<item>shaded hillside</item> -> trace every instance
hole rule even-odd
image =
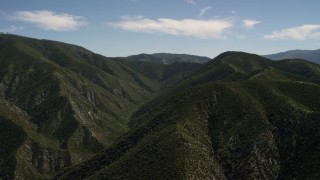
[[[203,65],[196,71],[187,78],[178,82],[169,90],[161,91],[158,96],[142,106],[139,110],[135,112],[133,116],[134,118],[130,123],[134,122],[136,118],[143,114],[148,112],[162,102],[167,98],[174,97],[177,93],[194,86],[204,84],[210,82],[227,82],[240,81],[254,79],[268,80],[285,81],[303,81],[307,82],[320,83],[320,66],[314,63],[301,60],[295,60],[273,61],[257,55],[240,52],[225,52]]]
[[[35,177],[47,177],[60,170],[89,158],[93,154],[107,147],[118,137],[127,130],[127,119],[136,108],[158,90],[159,83],[145,77],[118,61],[106,58],[80,47],[59,42],[40,40],[11,35],[0,35],[0,113],[2,128],[11,130],[1,135],[2,143],[0,165],[0,177],[23,177],[31,179]],[[11,141],[15,136],[17,140]]]
[[[185,78],[202,67],[203,65],[198,63],[182,62],[177,62],[170,64],[162,64],[154,62],[142,61],[131,61],[123,60],[122,62],[132,69],[141,74],[157,82],[159,82],[161,87],[167,87]]]
[[[277,54],[264,55],[264,57],[274,60],[291,59],[303,59],[305,60],[314,62],[319,64],[320,62],[320,49],[316,50],[292,50],[284,52],[276,53]]]
[[[300,61],[308,71],[302,70],[297,67],[298,71],[292,71],[290,67],[298,61],[286,61],[274,62],[256,55],[233,52],[227,52],[210,61],[201,69],[183,81],[179,83],[169,92],[151,101],[152,107],[139,112],[131,124],[132,128],[111,147],[101,152],[91,159],[72,168],[64,170],[55,177],[59,179],[82,178],[95,179],[233,179],[296,179],[320,178],[319,170],[320,166],[320,146],[319,142],[320,134],[320,103],[319,70],[320,66],[312,63]]]
[[[152,62],[113,58],[107,58],[89,51],[81,47],[64,43],[45,40],[40,40],[11,35],[0,35],[0,125],[1,135],[0,178],[7,179],[143,179],[292,179],[320,178],[320,149],[319,144],[320,128],[320,65],[302,60],[291,60],[273,61],[257,55],[238,52],[227,52],[206,63],[178,62],[187,60]],[[168,54],[152,55],[167,59]]]
[[[129,56],[124,59],[126,59],[132,61],[139,61],[154,62],[162,64],[171,64],[177,62],[184,62],[201,63],[205,63],[211,60],[210,59],[210,58],[202,56],[198,56],[185,54],[178,54],[160,53],[157,53],[153,54],[142,54]]]

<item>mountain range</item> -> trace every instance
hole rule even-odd
[[[79,46],[58,42],[4,34],[0,36],[0,141],[0,178],[5,179],[318,179],[320,166],[320,65],[303,60],[291,59],[275,61],[258,55],[241,52],[226,52],[209,61],[205,60],[200,63],[198,56],[164,54],[136,56],[125,58],[108,58],[94,53]],[[154,56],[161,60],[153,63]]]
[[[264,57],[274,60],[291,59],[302,59],[318,63],[319,65],[320,61],[320,49],[316,50],[292,50],[284,52],[276,53],[277,54],[265,55]]]
[[[138,61],[155,62],[163,64],[171,64],[177,62],[188,62],[201,63],[205,63],[211,60],[210,58],[203,56],[199,56],[184,54],[179,54],[161,53],[156,53],[154,54],[141,54],[129,56],[124,58],[124,59],[134,61]]]

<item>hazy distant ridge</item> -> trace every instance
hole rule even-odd
[[[210,58],[204,56],[200,56],[185,54],[179,54],[161,53],[157,53],[153,54],[141,54],[129,56],[125,59],[133,61],[138,61],[155,62],[163,64],[171,64],[177,62],[186,62],[201,63],[205,63],[211,60]]]
[[[318,63],[320,63],[320,49],[316,50],[292,50],[284,52],[276,53],[277,54],[264,55],[264,57],[274,60],[291,59],[302,59]]]

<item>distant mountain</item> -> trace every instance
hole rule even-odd
[[[302,59],[318,63],[320,63],[320,49],[316,50],[292,50],[269,55],[264,55],[264,57],[274,60],[291,59]]]
[[[198,56],[185,54],[177,54],[161,53],[157,53],[155,54],[142,54],[130,56],[129,55],[126,59],[134,61],[140,61],[155,62],[163,64],[171,64],[175,62],[188,62],[201,63],[205,63],[211,60],[210,58],[202,56]]]
[[[273,61],[257,55],[238,52],[226,52],[207,63],[182,81],[178,82],[168,91],[162,92],[136,112],[130,123],[130,130],[114,143],[113,146],[102,151],[89,160],[74,167],[61,172],[54,178],[61,179],[77,179],[81,178],[90,179],[130,179],[134,178],[145,179],[319,179],[320,157],[319,131],[320,119],[320,65],[301,60],[293,60]]]

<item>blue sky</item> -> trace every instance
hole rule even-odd
[[[54,0],[0,0],[0,31],[42,39],[50,39],[79,45],[97,53],[110,57],[119,56],[125,56],[142,53],[156,53],[160,52],[193,54],[207,56],[212,58],[225,51],[243,51],[262,55],[295,49],[320,49],[320,0],[314,0],[190,0]]]

